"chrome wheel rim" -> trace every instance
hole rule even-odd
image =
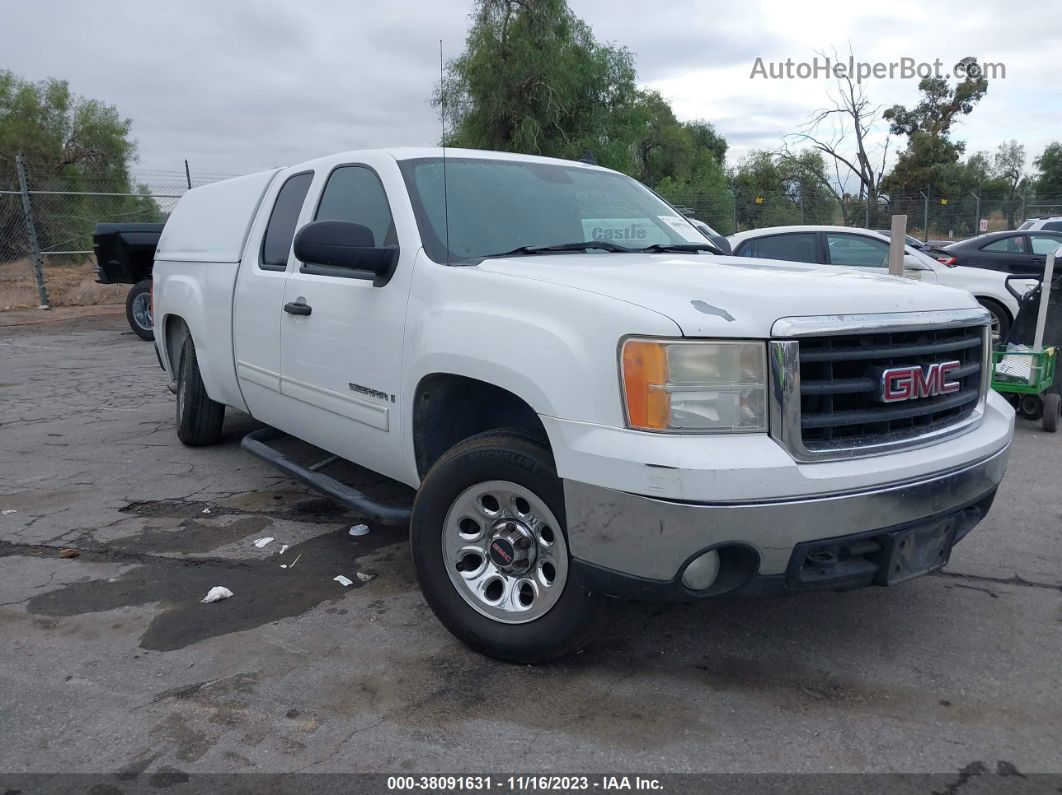
[[[455,499],[445,517],[442,535],[443,558],[451,584],[472,608],[490,619],[509,624],[527,623],[543,616],[557,603],[564,589],[568,573],[568,552],[560,523],[546,504],[529,489],[510,481],[487,481],[470,486]]]
[[[132,313],[134,320],[141,329],[148,330],[152,328],[152,320],[150,295],[146,293],[141,293],[134,298],[132,304]]]

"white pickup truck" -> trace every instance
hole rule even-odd
[[[627,176],[588,164],[502,153],[430,148],[350,152],[190,190],[180,201],[161,234],[154,262],[154,334],[160,361],[176,384],[178,436],[187,445],[217,441],[226,406],[249,414],[271,427],[245,438],[245,448],[379,522],[410,525],[413,564],[425,598],[447,629],[476,650],[509,661],[551,660],[581,647],[597,622],[604,595],[664,600],[894,584],[944,566],[954,545],[986,515],[1005,470],[1014,412],[989,386],[989,316],[968,293],[897,278],[726,256],[661,198]],[[284,433],[417,489],[412,507],[383,505],[320,471],[284,456],[269,441]]]

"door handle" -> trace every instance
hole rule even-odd
[[[308,316],[312,313],[312,309],[308,304],[297,302],[289,302],[284,305],[283,310],[287,313],[295,315]]]
[[[1045,264],[1045,260],[1040,258],[1035,258],[1031,261],[1033,265],[1043,265]]]

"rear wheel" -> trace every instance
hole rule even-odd
[[[127,294],[126,309],[127,319],[132,330],[141,338],[148,341],[154,340],[152,320],[151,287],[152,283],[151,279],[144,279],[134,285]]]
[[[1043,402],[1040,396],[1031,394],[1022,394],[1019,403],[1019,410],[1025,418],[1034,421],[1040,419],[1043,413]]]
[[[1052,433],[1056,432],[1058,420],[1062,409],[1062,396],[1057,393],[1051,393],[1043,396],[1043,413],[1041,421],[1043,430]]]
[[[992,340],[994,344],[1006,339],[1009,333],[1011,324],[1011,320],[1009,312],[1000,304],[992,299],[984,298],[978,298],[978,302],[989,311],[992,317],[991,321],[992,331]]]
[[[224,416],[225,406],[209,398],[202,380],[192,339],[189,335],[184,340],[179,357],[177,376],[176,405],[177,436],[184,445],[197,446],[214,444],[220,437]]]
[[[479,434],[455,446],[438,460],[422,483],[415,502],[411,527],[411,546],[416,575],[429,606],[452,634],[478,652],[509,662],[525,664],[547,662],[575,652],[589,640],[604,607],[601,598],[583,589],[572,576],[564,520],[563,490],[547,447],[541,440],[518,429]]]

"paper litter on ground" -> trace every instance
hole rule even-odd
[[[15,509],[6,509],[2,511],[2,515],[7,515],[12,514],[17,512],[17,510]]]
[[[339,575],[332,579],[345,587],[352,585],[353,581],[343,575]]]
[[[350,528],[349,535],[354,536],[363,536],[369,534],[370,530],[366,524],[358,524]]]
[[[253,542],[256,547],[261,549],[267,545],[275,539],[272,537],[264,537],[258,539]]]
[[[375,575],[362,572],[358,571],[356,574],[357,577],[361,582],[366,583],[372,580],[375,576]]]
[[[283,555],[285,551],[289,548],[289,545],[285,544],[283,544],[279,552],[280,555]]]
[[[281,568],[289,569],[294,567],[295,565],[301,557],[301,553],[289,564],[281,564]]]
[[[235,594],[228,589],[221,586],[215,586],[209,590],[206,596],[202,599],[202,603],[210,603],[230,598]]]

